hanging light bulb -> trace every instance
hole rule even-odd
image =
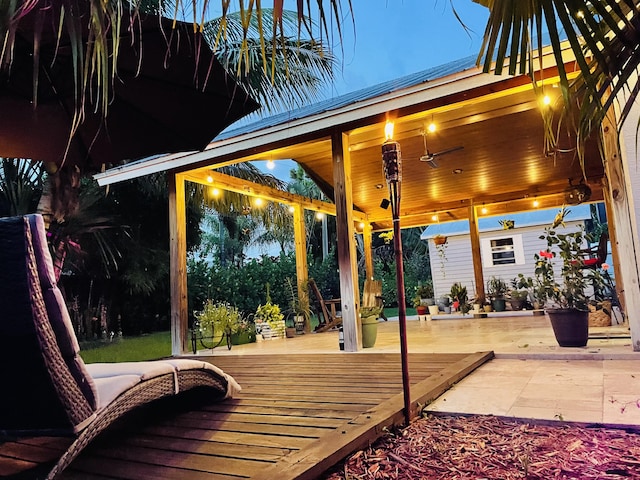
[[[533,203],[533,207],[535,208],[539,207],[539,200],[538,202],[537,197],[534,197]]]
[[[481,214],[486,215],[488,211],[483,202],[481,210]]]
[[[206,179],[208,183],[212,183],[213,182],[213,178],[212,175],[208,175],[206,178]]]
[[[324,217],[324,213],[320,212],[317,212],[316,215],[315,214],[317,220],[322,220]]]
[[[435,123],[433,122],[432,122],[428,125],[427,130],[428,128],[428,132],[433,133],[436,131],[437,127]]]
[[[435,213],[434,213],[431,218],[432,221],[437,222],[438,220],[438,215]]]
[[[275,168],[275,162],[271,159],[267,161],[266,165],[267,169],[272,170]]]
[[[264,201],[262,198],[258,197],[256,197],[254,201],[254,205],[257,207],[259,207],[263,205]]]

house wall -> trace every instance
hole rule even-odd
[[[546,248],[546,242],[538,237],[543,233],[544,226],[517,227],[511,230],[497,230],[480,233],[483,274],[486,289],[486,282],[493,276],[499,277],[509,284],[511,280],[520,273],[533,277],[535,268],[534,254]],[[470,300],[475,296],[475,287],[470,235],[461,235],[449,236],[445,252],[446,258],[443,270],[433,239],[429,239],[430,256],[430,260],[434,290],[434,294],[436,298],[449,293],[453,283],[458,282],[467,287]],[[515,260],[523,263],[502,265],[487,265],[489,252],[482,247],[486,240],[509,237],[513,236],[515,245],[521,240],[522,250],[522,257]],[[565,229],[567,233],[574,231],[582,225],[583,221],[567,222]],[[557,265],[554,271],[559,272],[561,264],[560,260],[553,260]]]

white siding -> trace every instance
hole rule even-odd
[[[434,294],[436,298],[449,293],[452,283],[459,282],[466,287],[471,299],[475,294],[475,287],[470,237],[467,233],[467,235],[448,236],[444,274],[441,270],[440,258],[432,239],[429,242],[431,267],[434,289]],[[533,277],[535,268],[534,254],[546,248],[546,242],[538,237],[543,233],[544,227],[539,226],[518,228],[502,232],[498,231],[480,233],[481,245],[483,240],[515,236],[521,237],[524,263],[520,264],[495,265],[487,266],[492,262],[484,257],[488,253],[482,252],[483,275],[485,283],[492,276],[499,277],[508,283],[520,273],[524,275]],[[583,222],[568,222],[565,231],[570,232],[578,228]],[[556,260],[558,266],[556,272],[560,271],[560,262]]]

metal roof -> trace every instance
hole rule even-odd
[[[273,115],[242,126],[232,125],[218,135],[214,140],[223,140],[270,127],[287,123],[291,121],[334,110],[386,94],[405,89],[467,70],[475,67],[476,56],[473,55],[401,77],[335,97],[289,111]]]
[[[505,219],[514,220],[515,224],[515,228],[545,225],[551,224],[559,210],[558,208],[549,209],[535,210],[519,213],[514,213],[506,215],[494,216],[486,216],[478,218],[478,227],[480,232],[496,231],[504,229],[498,222]],[[444,235],[448,236],[463,235],[469,234],[469,224],[467,220],[461,220],[430,225],[425,229],[421,235],[421,239],[425,240],[433,238],[436,235]],[[569,212],[564,219],[567,221],[578,221],[592,218],[589,204],[568,207]]]

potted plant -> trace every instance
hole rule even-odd
[[[381,312],[381,307],[364,307],[360,309],[360,314],[362,329],[362,340],[363,348],[369,348],[374,347],[377,335],[378,318]]]
[[[412,302],[414,308],[415,308],[418,315],[426,315],[428,308],[428,306],[421,303],[421,299],[417,294],[413,297]]]
[[[526,290],[528,294],[528,299],[530,299],[530,305],[533,310],[533,315],[544,315],[543,307],[545,294],[544,287],[540,284],[539,280],[531,277],[526,277],[521,273],[519,273],[517,278],[512,279],[516,288]]]
[[[194,312],[195,321],[191,333],[193,350],[196,354],[198,340],[202,346],[209,348],[214,348],[221,344],[226,338],[227,349],[231,349],[232,343],[232,335],[238,332],[244,319],[238,309],[224,302],[219,302],[214,304],[211,300],[207,300],[202,311],[198,311]],[[210,341],[210,345],[206,343]]]
[[[471,306],[468,300],[468,295],[466,286],[462,286],[460,282],[456,282],[451,286],[450,295],[455,307],[459,311],[464,315],[466,314],[471,310]]]
[[[448,244],[446,236],[440,235],[435,235],[433,239],[440,262],[440,270],[443,277],[446,277],[446,273],[445,266],[447,258],[446,255],[446,251]]]
[[[447,295],[442,295],[438,300],[438,307],[446,314],[450,314],[451,312],[451,298]]]
[[[539,237],[547,242],[547,248],[534,255],[535,263],[535,274],[540,286],[539,290],[545,302],[545,310],[551,321],[555,336],[560,346],[573,347],[586,346],[588,338],[588,298],[585,293],[588,283],[588,278],[585,274],[582,252],[584,242],[587,238],[583,228],[567,233],[558,233],[557,228],[564,225],[564,218],[571,211],[563,207],[556,216],[552,225],[544,229],[544,234]],[[561,258],[560,281],[555,278],[553,259],[557,257]]]
[[[508,287],[505,281],[503,281],[500,277],[492,276],[487,282],[487,294],[491,300],[493,308],[496,312],[500,312],[506,310],[506,305],[505,296],[508,290]]]
[[[287,278],[287,284],[289,299],[289,307],[287,311],[287,316],[292,318],[293,327],[295,328],[295,334],[301,335],[310,330],[311,309],[308,291],[308,286],[305,282],[301,288],[302,294],[298,296],[298,290],[291,278]]]
[[[285,327],[284,316],[281,312],[280,307],[276,304],[272,303],[269,291],[269,283],[266,286],[266,303],[263,305],[259,305],[255,314],[256,334],[262,334],[263,338],[267,339],[276,338],[280,338],[285,336]]]
[[[527,279],[523,276],[521,277],[516,277],[511,280],[511,284],[512,288],[509,290],[509,294],[511,310],[517,311],[522,310],[527,306],[529,295]]]
[[[412,300],[413,306],[416,308],[418,315],[426,315],[427,313],[428,307],[435,304],[435,300],[433,298],[433,286],[431,281],[428,281],[423,284],[419,284],[416,288],[416,292]]]

